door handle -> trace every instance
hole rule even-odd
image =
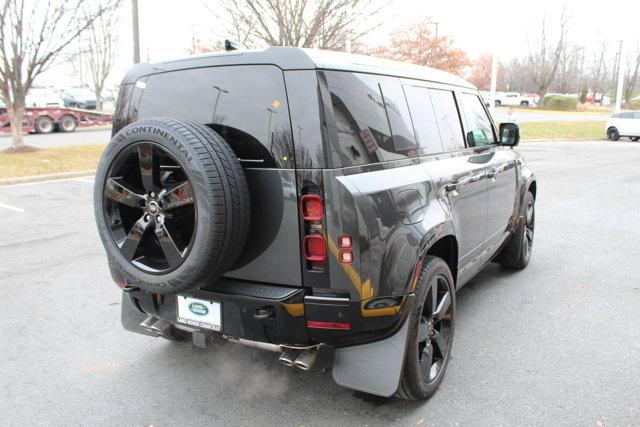
[[[456,181],[445,185],[444,190],[445,190],[445,194],[450,197],[455,197],[459,195],[459,193],[457,190],[461,185],[460,181]]]
[[[489,179],[490,179],[495,182],[495,179],[496,177],[499,173],[497,169],[492,169],[486,173],[486,178]]]

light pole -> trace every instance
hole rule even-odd
[[[132,0],[132,10],[133,32],[133,58],[134,64],[140,63],[140,56],[139,33],[138,10],[138,0]]]
[[[585,52],[585,48],[584,46],[576,49],[576,59],[577,57],[578,52],[582,51],[581,59],[580,63],[579,74],[577,84],[577,88],[578,100],[580,100],[580,97],[582,89],[582,80],[583,72],[584,60]]]
[[[212,123],[216,123],[216,117],[219,100],[221,96],[222,93],[228,94],[230,92],[217,86],[213,86],[214,89],[217,90],[216,100],[215,100],[212,118]]]
[[[616,93],[615,112],[619,112],[621,109],[622,96],[624,75],[623,76],[622,63],[622,51],[623,41],[621,40],[619,41],[618,66],[618,79]]]
[[[494,116],[495,110],[495,100],[497,81],[497,70],[498,66],[497,55],[494,50],[492,57],[491,83],[490,84],[490,97],[489,104],[490,102],[489,108],[492,116]]]

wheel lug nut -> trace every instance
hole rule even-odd
[[[155,193],[153,192],[151,192],[150,195],[152,198],[156,197]]]
[[[145,219],[146,221],[150,221],[150,215],[147,214],[145,217]]]

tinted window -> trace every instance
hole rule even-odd
[[[323,119],[321,111],[321,97],[319,91],[318,78],[315,71],[306,70],[302,71],[285,71],[285,77],[289,102],[296,158],[296,168],[320,168],[327,167],[324,156],[322,127]]]
[[[245,165],[268,167],[294,167],[290,124],[282,71],[276,66],[240,66],[203,68],[164,73],[151,76],[148,80],[138,108],[138,118],[161,116],[192,120],[209,125],[221,134],[229,143],[239,158],[245,160]]]
[[[640,119],[640,112],[634,112],[633,114],[633,118],[636,119]]]
[[[406,130],[406,110],[402,118],[402,102],[396,100],[391,89],[388,94],[389,111],[394,118],[396,129],[397,139],[392,138],[387,112],[381,88],[380,81],[388,80],[383,77],[344,72],[326,72],[327,82],[330,92],[336,129],[339,141],[341,162],[343,166],[358,165],[405,158],[415,154],[415,149],[406,148],[411,145],[410,130]]]
[[[430,97],[428,89],[414,86],[404,86],[404,89],[411,114],[419,148],[420,154],[430,154],[443,152],[443,148],[440,139],[436,117]]]
[[[430,89],[429,90],[439,128],[444,151],[453,151],[462,149],[465,147],[460,119],[453,92],[448,90]]]
[[[394,80],[381,83],[381,87],[386,110],[388,117],[391,130],[394,151],[397,153],[404,153],[410,156],[415,156],[417,147],[411,119],[402,87],[398,80]]]
[[[620,116],[622,118],[629,119],[633,118],[633,113],[631,112],[624,112],[626,113],[621,113]]]
[[[494,137],[493,128],[488,116],[478,96],[470,94],[462,94],[462,101],[468,126],[467,136],[467,140],[470,146],[479,147],[488,145],[496,142]]]

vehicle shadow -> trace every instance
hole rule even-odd
[[[361,424],[408,421],[419,416],[428,416],[430,408],[442,401],[437,394],[427,402],[413,402],[395,398],[384,398],[343,388],[334,383],[331,376],[333,349],[322,348],[314,367],[306,372],[284,366],[277,361],[278,354],[245,347],[234,343],[218,344],[206,349],[199,349],[189,345],[158,341],[155,345],[146,352],[140,361],[120,367],[128,372],[119,373],[138,382],[138,386],[155,390],[151,406],[162,408],[171,407],[178,408],[184,405],[199,407],[206,414],[209,410],[214,417],[223,407],[226,412],[240,420],[247,416],[247,404],[251,406],[253,416],[278,414],[289,423],[317,423],[318,419],[324,419],[328,425],[334,424],[344,416],[357,416]],[[458,292],[457,310],[464,312],[466,306],[476,298],[482,298],[482,291],[491,286],[495,279],[512,273],[495,266],[489,266],[479,276]],[[144,407],[144,402],[138,402],[139,406]],[[446,376],[443,387],[447,385]]]

